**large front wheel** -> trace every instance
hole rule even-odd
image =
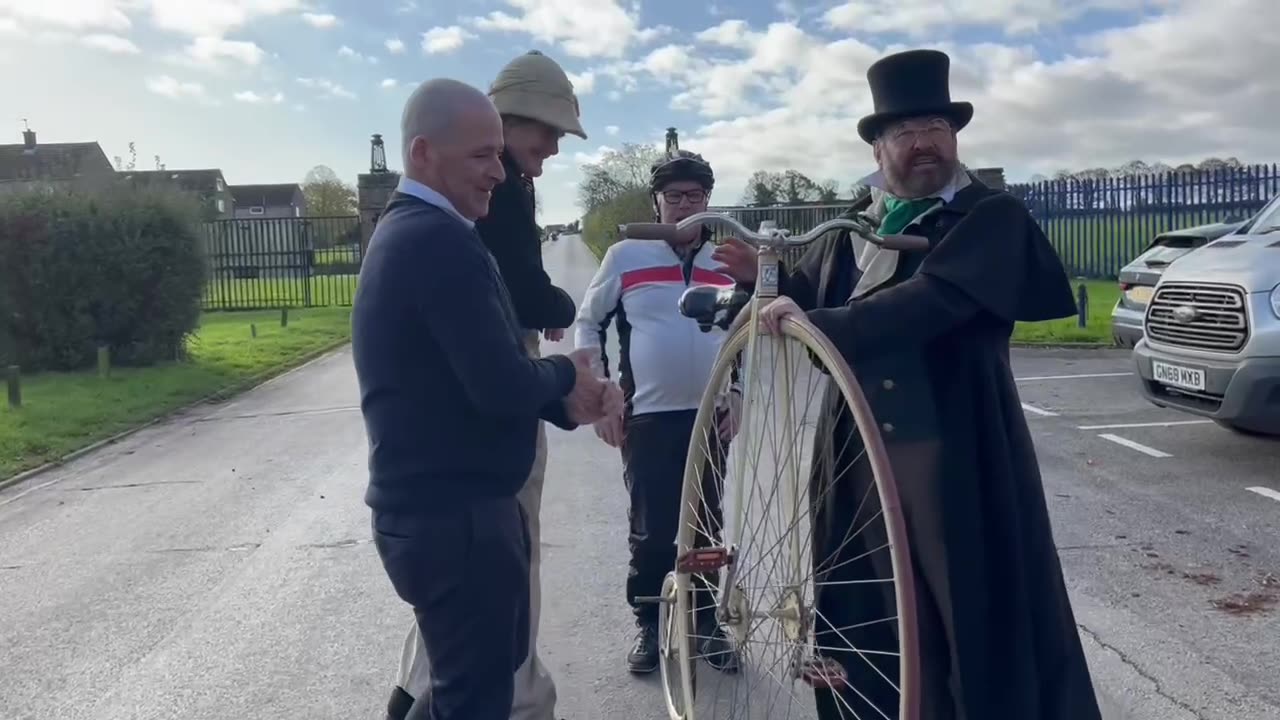
[[[915,597],[903,514],[881,436],[855,377],[830,342],[804,319],[785,322],[781,337],[754,337],[744,322],[727,337],[698,413],[688,453],[677,542],[677,564],[664,591],[662,670],[671,720],[745,720],[749,718],[919,720]],[[741,378],[740,401],[734,398],[734,377]]]

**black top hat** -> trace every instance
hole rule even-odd
[[[874,112],[860,120],[857,127],[859,135],[868,143],[873,142],[886,125],[903,118],[926,115],[940,115],[948,118],[958,131],[972,120],[974,109],[969,102],[951,102],[949,87],[949,56],[940,51],[923,49],[902,52],[887,56],[872,64],[866,72],[873,98]]]

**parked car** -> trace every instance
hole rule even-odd
[[[1133,348],[1143,336],[1143,325],[1147,307],[1161,274],[1171,263],[1189,252],[1242,227],[1247,221],[1241,220],[1236,222],[1214,223],[1170,231],[1157,235],[1144,252],[1119,271],[1118,277],[1121,293],[1112,313],[1113,340],[1118,347]]]
[[[1133,357],[1144,396],[1154,404],[1213,419],[1221,425],[1250,434],[1280,435],[1280,195],[1242,227],[1183,255],[1177,263],[1164,268],[1144,317],[1144,337],[1135,345]]]

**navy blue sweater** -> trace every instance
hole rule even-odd
[[[361,269],[352,318],[353,352],[370,452],[366,503],[377,511],[408,511],[471,498],[515,495],[524,485],[535,457],[537,427],[540,417],[568,430],[575,427],[565,416],[563,400],[575,384],[575,367],[565,355],[534,359],[525,352],[520,324],[494,260],[475,232],[445,211],[412,196],[396,193],[380,218]]]

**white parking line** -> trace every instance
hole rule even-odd
[[[1077,429],[1084,430],[1096,430],[1117,429],[1176,426],[1189,425],[1210,424],[1214,421],[1208,420],[1185,420],[1183,421],[1176,421],[1118,424],[1096,425],[1077,426]]]
[[[1156,458],[1164,458],[1173,457],[1169,454],[1164,452],[1116,435],[1108,433],[1101,433],[1100,437],[1125,447],[1129,448]]]
[[[1250,491],[1277,501],[1280,501],[1280,492],[1269,488],[1261,487],[1249,487],[1245,489]]]
[[[1050,417],[1058,417],[1057,413],[1042,409],[1024,402],[1020,404],[1024,410],[1041,416]]]
[[[1122,377],[1134,375],[1130,372],[1114,372],[1112,373],[1098,373],[1082,374],[1064,375],[1034,376],[1015,378],[1015,382],[1045,381],[1052,380],[1084,379],[1093,378]]]

